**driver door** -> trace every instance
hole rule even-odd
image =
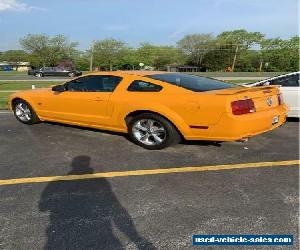
[[[56,121],[78,123],[78,124],[99,125],[105,125],[109,124],[110,118],[109,108],[110,102],[110,97],[113,93],[114,89],[118,85],[122,78],[115,76],[92,75],[94,76],[87,76],[76,79],[65,84],[66,91],[60,92],[52,91],[48,97],[43,102],[43,107],[40,112],[44,114],[49,119]]]

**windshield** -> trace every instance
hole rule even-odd
[[[201,92],[206,91],[223,89],[236,87],[236,85],[231,83],[228,83],[212,79],[199,76],[192,75],[180,73],[167,73],[165,74],[160,74],[148,75],[147,77],[157,80],[163,81],[183,88],[197,92]]]

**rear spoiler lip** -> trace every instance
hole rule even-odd
[[[218,95],[230,95],[239,94],[245,92],[254,92],[260,90],[270,90],[277,89],[281,86],[279,85],[271,85],[273,86],[268,85],[270,86],[266,86],[248,87],[244,87],[240,88],[233,90],[235,89],[228,89],[220,90],[214,94]]]

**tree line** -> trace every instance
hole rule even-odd
[[[299,71],[299,36],[295,36],[288,39],[276,38],[267,39],[264,34],[257,32],[250,32],[243,29],[238,30],[228,31],[223,32],[216,36],[209,34],[193,34],[187,35],[177,42],[175,46],[160,46],[148,43],[142,43],[136,49],[129,46],[123,41],[111,38],[94,41],[87,50],[81,51],[77,49],[79,43],[70,41],[65,35],[58,35],[51,37],[44,34],[29,34],[19,40],[22,50],[12,50],[0,52],[0,61],[29,61],[33,67],[48,66],[57,66],[60,62],[68,60],[72,61],[77,69],[84,70],[89,70],[92,60],[92,65],[102,70],[137,69],[144,67],[148,67],[158,69],[165,69],[166,65],[184,65],[197,66],[200,70],[211,71],[295,71]]]

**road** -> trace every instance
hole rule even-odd
[[[160,151],[148,151],[132,144],[124,135],[49,123],[27,126],[17,122],[11,114],[3,112],[0,116],[0,174],[2,180],[7,180],[6,184],[0,180],[0,249],[191,249],[191,238],[193,234],[293,234],[296,241],[292,249],[297,249],[299,205],[299,170],[297,165],[273,166],[268,163],[264,167],[259,165],[253,168],[253,163],[290,161],[299,159],[299,121],[290,121],[278,129],[251,139],[247,143],[232,142],[222,143],[188,142]],[[162,169],[179,168],[183,171],[179,173],[170,172],[162,174]],[[193,172],[188,172],[187,167],[212,166]],[[222,164],[230,165],[229,169],[215,169]],[[232,164],[249,163],[232,170]],[[259,249],[287,249],[278,247],[259,247]],[[68,181],[58,181],[59,176],[67,176]],[[105,178],[96,177],[100,173],[106,173]],[[21,180],[24,184],[17,184],[13,179]],[[156,173],[148,175],[146,170],[152,170]],[[92,179],[78,180],[89,175]],[[113,177],[120,172],[124,175],[119,177]],[[139,171],[140,175],[132,176]],[[42,180],[36,177],[47,177]]]

